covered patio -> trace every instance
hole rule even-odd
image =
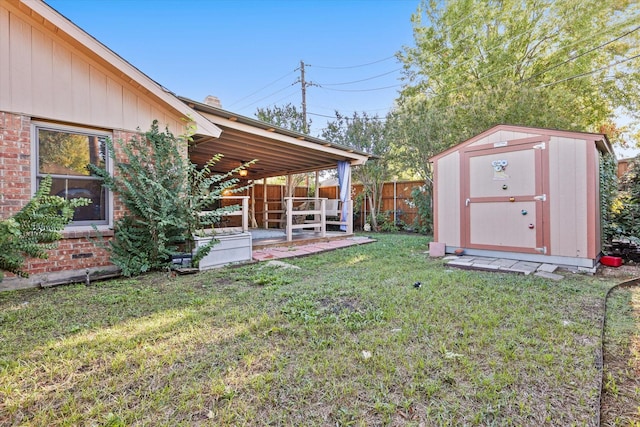
[[[255,184],[246,195],[225,197],[224,203],[241,205],[241,210],[232,214],[237,217],[226,230],[230,228],[245,232],[252,232],[254,248],[280,244],[301,244],[316,241],[353,236],[353,202],[351,198],[351,166],[364,164],[371,155],[314,137],[280,128],[258,120],[238,115],[215,106],[182,97],[180,99],[222,130],[219,138],[196,134],[188,156],[194,164],[203,165],[216,154],[223,154],[222,159],[214,165],[215,173],[225,173],[248,161],[257,160],[247,171],[246,176],[238,176],[242,183]],[[315,194],[285,194],[281,192],[274,196],[267,182],[268,178],[283,176],[287,178],[287,188],[291,188],[291,176],[302,173],[311,174],[315,180]],[[320,171],[337,169],[340,181],[339,199],[319,198],[319,183]]]

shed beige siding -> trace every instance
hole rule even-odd
[[[589,196],[587,192],[587,141],[580,139],[557,137],[551,137],[549,144],[549,197],[548,201],[550,212],[550,249],[552,254],[562,256],[579,257],[577,258],[587,257],[587,226],[594,226],[587,223],[587,200]]]
[[[168,109],[162,101],[154,102],[155,98],[139,85],[133,84],[113,68],[95,59],[81,46],[75,45],[54,25],[38,25],[34,15],[27,16],[14,9],[7,1],[0,4],[0,57],[7,60],[0,61],[0,110],[51,120],[75,123],[103,128],[134,131],[139,127],[145,129],[157,118],[162,126],[168,125],[172,132],[179,134],[184,131],[179,112]]]
[[[492,144],[505,141],[509,141],[527,138],[537,136],[536,134],[507,130],[501,130],[494,133],[488,135],[473,142],[468,146],[479,146],[488,144]]]
[[[445,244],[447,253],[462,247],[469,255],[500,256],[522,260],[563,264],[594,269],[601,254],[601,232],[599,201],[599,175],[600,153],[614,155],[610,143],[604,134],[506,125],[498,125],[429,159],[434,163],[435,240]]]
[[[436,177],[437,183],[436,203],[437,215],[437,240],[449,246],[459,246],[461,237],[460,220],[460,190],[461,186],[460,181],[460,154],[456,151],[438,160]]]

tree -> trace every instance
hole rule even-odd
[[[370,117],[365,113],[359,114],[355,112],[351,118],[342,115],[336,111],[336,120],[329,122],[323,131],[321,137],[336,143],[351,147],[375,156],[363,165],[356,166],[353,170],[353,178],[363,185],[364,194],[370,207],[371,219],[371,224],[375,231],[379,228],[378,219],[382,203],[382,189],[384,182],[392,176],[390,154],[391,146],[385,134],[385,124],[376,116]]]
[[[428,158],[499,123],[595,132],[605,131],[614,142],[624,143],[623,137],[631,135],[628,131],[613,125],[616,111],[636,112],[640,97],[640,73],[636,65],[640,59],[640,3],[626,0],[451,0],[446,2],[424,0],[412,18],[415,46],[406,48],[398,55],[404,66],[404,85],[388,124],[392,145],[406,168],[413,170],[425,179],[425,198],[431,198],[432,170]],[[430,214],[424,221],[431,222]]]
[[[312,122],[310,119],[306,119],[300,111],[293,105],[289,103],[283,106],[275,106],[272,108],[257,108],[256,117],[260,120],[282,128],[301,133],[308,134]]]
[[[609,230],[605,230],[605,237],[610,240],[615,238],[620,239],[628,239],[636,244],[640,244],[640,156],[636,156],[631,162],[627,171],[620,180],[620,191],[617,198],[611,205],[611,212],[608,216],[610,221]]]
[[[296,107],[290,103],[283,106],[275,106],[272,108],[257,108],[256,117],[260,120],[282,128],[301,133],[308,134],[312,121],[304,117],[302,113],[298,111]],[[295,196],[295,188],[299,186],[308,178],[308,174],[292,174],[287,181],[285,189],[285,197],[291,197]]]
[[[450,114],[454,116],[453,137],[445,141],[445,145],[452,145],[499,123],[548,127],[597,132],[603,126],[613,122],[617,108],[633,113],[638,120],[637,106],[640,101],[640,74],[637,65],[640,60],[640,3],[627,0],[567,0],[562,2],[551,0],[453,0],[445,2],[423,0],[417,13],[413,15],[415,47],[407,47],[399,56],[404,64],[405,85],[398,100],[399,110],[411,109],[416,103],[424,103],[437,114]]]
[[[176,137],[167,129],[161,133],[156,120],[143,136],[135,136],[127,143],[119,140],[126,162],[117,162],[113,141],[106,141],[107,152],[115,165],[116,174],[103,168],[90,164],[92,172],[104,179],[104,185],[118,195],[127,211],[124,217],[116,221],[114,228],[114,239],[106,246],[111,254],[111,261],[121,268],[123,275],[130,276],[167,267],[172,253],[185,244],[188,251],[194,249],[189,245],[195,232],[207,227],[211,227],[227,212],[237,210],[238,206],[214,208],[217,200],[221,198],[224,191],[239,192],[247,187],[235,187],[238,180],[231,175],[253,163],[249,162],[225,174],[211,174],[211,169],[220,156],[214,156],[201,170],[186,158],[189,136]],[[194,263],[207,254],[211,245],[199,249],[194,259]]]
[[[28,273],[24,269],[24,262],[27,257],[46,259],[48,255],[47,251],[56,247],[56,242],[62,238],[61,232],[64,228],[73,218],[75,208],[88,205],[91,201],[89,199],[79,198],[68,200],[58,196],[49,195],[51,188],[51,177],[47,176],[40,182],[40,186],[32,199],[17,213],[13,217],[0,221],[0,282],[3,278],[3,271],[7,271],[22,277],[28,277]]]

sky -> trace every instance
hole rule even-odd
[[[401,64],[394,55],[405,47],[414,45],[411,16],[418,8],[420,0],[44,0],[52,7],[158,83],[178,95],[202,102],[208,94],[218,97],[224,109],[253,118],[257,109],[290,103],[301,109],[301,60],[305,65],[307,117],[311,120],[311,134],[316,137],[337,112],[350,117],[354,112],[383,117],[392,109],[401,87]],[[635,156],[640,150],[615,148],[618,158]]]
[[[257,109],[290,103],[301,109],[302,96],[300,62],[304,61],[307,113],[312,122],[311,134],[316,136],[337,111],[350,116],[355,112],[384,117],[392,107],[400,89],[401,65],[394,56],[404,46],[413,45],[411,17],[418,7],[419,0],[128,0],[44,0],[52,7],[161,85],[178,95],[202,102],[208,94],[218,97],[224,109],[253,118]]]

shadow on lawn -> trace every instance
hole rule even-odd
[[[169,278],[164,273],[153,273],[133,279],[124,279],[96,282],[89,286],[77,284],[45,289],[37,289],[0,293],[0,337],[3,344],[0,348],[0,359],[6,362],[20,358],[41,347],[46,348],[82,334],[95,335],[102,330],[112,330],[126,324],[135,324],[136,320],[158,317],[188,309],[224,310],[231,302],[230,296],[235,288],[225,287],[229,280],[206,274],[186,277]],[[180,318],[180,322],[187,322],[189,318]]]

